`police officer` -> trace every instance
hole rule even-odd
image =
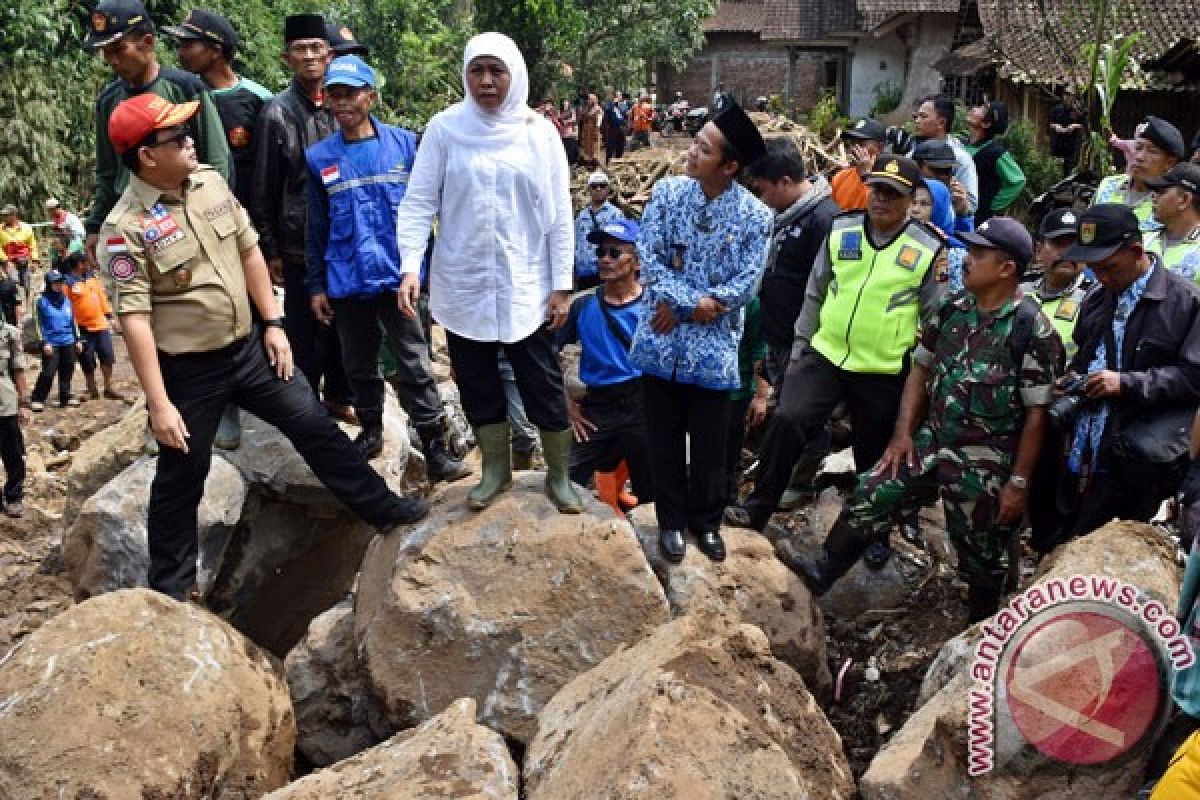
[[[1161,177],[1147,180],[1146,184],[1154,193],[1154,216],[1163,226],[1162,230],[1146,235],[1146,249],[1160,256],[1166,268],[1200,283],[1200,165],[1186,162],[1175,165]]]
[[[429,509],[423,500],[395,496],[321,407],[303,377],[294,375],[292,356],[254,230],[243,208],[216,172],[199,165],[186,124],[197,112],[198,102],[175,105],[148,93],[120,103],[110,118],[108,136],[134,177],[105,221],[98,250],[102,263],[119,286],[117,306],[132,361],[146,395],[151,425],[162,446],[149,503],[150,586],[181,600],[190,594],[196,575],[196,515],[210,461],[211,444],[222,409],[229,400],[274,425],[290,439],[320,480],[361,518],[382,529],[421,518]],[[263,320],[263,330],[251,325],[251,302]]]
[[[743,506],[731,506],[725,514],[729,523],[762,531],[774,511],[788,483],[790,472],[812,438],[824,430],[836,405],[845,400],[852,422],[854,458],[859,470],[876,463],[887,445],[903,387],[909,352],[916,340],[919,321],[933,313],[940,293],[933,265],[944,245],[938,231],[909,217],[912,195],[921,178],[916,162],[887,154],[878,158],[865,180],[869,188],[868,210],[838,214],[813,266],[803,306],[795,325],[795,340],[779,404],[760,447],[760,467],[753,491]]]
[[[995,613],[1006,578],[1009,542],[1025,510],[1028,481],[1039,457],[1046,411],[1063,358],[1060,339],[1035,302],[1024,298],[1017,285],[1033,251],[1031,237],[1016,220],[996,216],[963,237],[970,245],[964,271],[965,292],[954,294],[923,329],[906,383],[892,439],[874,469],[861,476],[850,504],[831,529],[819,559],[802,555],[789,538],[776,543],[779,556],[818,596],[828,590],[862,555],[871,539],[887,536],[895,513],[904,501],[943,499],[948,531],[957,551],[959,570],[968,585],[968,612],[972,623]]]
[[[307,287],[313,312],[323,324],[334,323],[342,346],[343,363],[354,388],[355,408],[363,429],[355,443],[368,459],[382,451],[384,386],[377,362],[383,326],[396,361],[400,396],[421,437],[429,480],[456,480],[470,475],[470,469],[452,456],[446,447],[443,426],[444,411],[432,373],[428,345],[420,321],[401,315],[395,294],[402,278],[394,222],[416,154],[416,136],[407,130],[383,124],[370,113],[377,99],[375,71],[356,55],[338,57],[330,65],[326,82],[327,99],[338,121],[340,132],[307,149]]]
[[[1185,157],[1186,151],[1183,137],[1179,130],[1169,122],[1158,117],[1148,115],[1134,140],[1135,154],[1131,170],[1121,174],[1105,177],[1098,186],[1091,205],[1117,203],[1125,205],[1132,209],[1143,231],[1153,231],[1161,226],[1161,221],[1155,219],[1152,188],[1146,182],[1161,176]]]
[[[219,117],[211,96],[203,82],[188,72],[159,65],[155,52],[155,28],[141,0],[102,0],[90,16],[90,28],[83,43],[86,49],[100,52],[117,77],[102,89],[96,103],[96,196],[85,223],[87,253],[94,258],[98,230],[128,183],[129,172],[108,137],[108,120],[114,108],[126,98],[149,92],[175,103],[197,100],[200,105],[191,126],[199,158],[214,169],[227,181],[233,180],[231,158]]]
[[[1074,356],[1076,346],[1072,337],[1084,296],[1094,283],[1084,273],[1084,265],[1064,258],[1065,251],[1075,242],[1079,214],[1071,208],[1053,209],[1045,215],[1040,225],[1037,259],[1042,269],[1042,277],[1022,285],[1022,290],[1040,303],[1043,312],[1056,328],[1064,345],[1068,359]]]

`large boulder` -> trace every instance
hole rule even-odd
[[[686,798],[693,800],[814,800],[855,797],[854,782],[839,739],[797,673],[771,655],[769,644],[760,629],[721,617],[687,616],[678,619],[632,647],[615,654],[565,686],[539,714],[537,735],[526,753],[524,776],[528,800],[594,797],[615,800]]]
[[[393,729],[386,722],[383,708],[369,693],[354,641],[354,614],[352,601],[347,599],[313,619],[304,638],[289,653],[285,661],[285,669],[297,720],[299,752],[314,766],[327,766],[352,756],[386,739]]]
[[[101,595],[69,609],[28,636],[0,665],[0,798],[224,798],[255,797],[286,784],[292,767],[295,726],[286,684],[270,657],[218,618],[192,605],[177,602],[146,589],[128,589]]]
[[[64,535],[62,544],[64,563],[78,600],[120,588],[146,587],[149,562],[147,538],[147,504],[157,462],[154,458],[144,457],[120,473],[88,498]],[[198,582],[203,592],[212,586],[215,567],[219,565],[226,546],[241,515],[247,487],[239,472],[220,456],[213,456],[198,514],[199,563]]]
[[[326,769],[319,771],[268,795],[267,800],[429,800],[433,798],[455,798],[459,800],[518,800],[518,771],[501,736],[475,722],[476,706],[472,699],[459,699],[443,712],[416,728],[401,732],[386,742]]]
[[[466,510],[466,484],[443,488],[429,517],[406,531],[375,539],[364,558],[357,592],[355,630],[374,693],[386,703],[392,724],[401,729],[431,718],[459,697],[476,699],[481,721],[510,738],[526,742],[533,734],[538,711],[563,685],[622,646],[636,642],[669,619],[668,604],[627,523],[616,518],[608,508],[589,498],[581,515],[560,515],[542,492],[542,474],[525,473],[484,512]]]
[[[72,525],[82,506],[95,492],[108,483],[143,454],[148,435],[148,417],[143,398],[139,397],[137,403],[114,425],[102,429],[86,439],[72,457],[66,476],[66,493],[62,524],[66,530]]]
[[[832,683],[827,661],[825,629],[821,612],[803,582],[776,558],[772,543],[759,533],[727,527],[720,531],[727,547],[727,559],[720,563],[713,562],[695,546],[689,545],[683,562],[678,565],[667,564],[658,553],[657,528],[652,505],[633,510],[633,522],[648,557],[654,559],[673,614],[679,616],[695,613],[737,613],[743,621],[761,628],[770,641],[774,655],[798,671],[815,695],[823,698],[831,691]]]
[[[1003,607],[999,614],[947,643],[928,671],[920,695],[928,698],[876,756],[859,784],[865,800],[904,800],[915,797],[969,797],[984,800],[1039,800],[1046,798],[1125,798],[1133,796],[1140,785],[1148,753],[1135,753],[1123,759],[1084,767],[1052,760],[1024,740],[1005,713],[1003,721],[999,712],[1007,697],[1002,691],[995,701],[996,769],[977,778],[967,775],[970,761],[968,706],[971,689],[991,690],[975,681],[972,671],[985,625],[992,630],[1030,630],[1015,628],[1016,613]],[[1153,526],[1117,521],[1055,550],[1043,563],[1033,583],[1090,575],[1119,579],[1142,590],[1141,605],[1151,598],[1174,610],[1181,575],[1170,543]],[[1086,673],[1076,677],[1068,665],[1045,678],[1070,691],[1108,692],[1107,687],[1101,687]],[[1078,708],[1091,702],[1087,697],[1073,697]],[[1031,616],[1026,625],[1039,625],[1039,616]],[[1042,723],[1027,716],[1034,731]],[[1038,660],[1048,662],[1057,654],[1048,653]]]

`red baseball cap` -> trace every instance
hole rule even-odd
[[[118,154],[122,155],[147,138],[153,131],[180,125],[195,115],[199,107],[198,101],[175,104],[153,93],[144,93],[123,101],[113,111],[108,122],[108,135]]]

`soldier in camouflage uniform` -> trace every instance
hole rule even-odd
[[[1025,298],[1017,284],[1032,255],[1032,240],[1022,226],[1008,217],[995,217],[964,238],[971,244],[963,277],[967,291],[948,298],[935,319],[925,324],[907,380],[893,439],[874,469],[862,475],[848,506],[829,534],[820,559],[804,557],[787,538],[776,544],[780,557],[819,596],[856,563],[870,541],[887,537],[897,509],[910,501],[931,502],[941,492],[948,531],[958,553],[959,570],[967,583],[971,622],[991,616],[998,606],[1007,571],[1008,545],[1025,510],[1028,479],[1036,464],[1054,381],[1061,369],[1064,349],[1054,328],[1034,300]]]

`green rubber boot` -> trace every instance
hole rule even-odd
[[[583,502],[574,488],[569,477],[569,455],[572,443],[572,431],[568,429],[563,431],[553,431],[539,430],[540,434],[547,471],[545,482],[545,492],[561,514],[580,514],[583,509]]]
[[[509,423],[505,422],[479,426],[474,429],[476,439],[482,454],[482,476],[480,482],[467,493],[468,507],[473,510],[481,510],[489,506],[501,492],[508,488],[512,482],[510,445],[509,438]]]

